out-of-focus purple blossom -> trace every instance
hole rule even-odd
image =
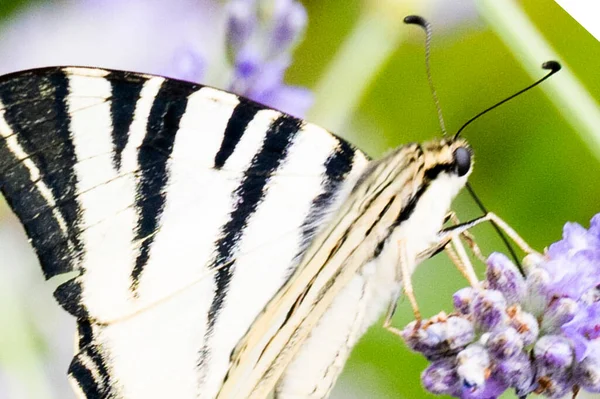
[[[549,398],[559,398],[569,393],[583,390],[600,393],[600,213],[592,219],[590,228],[586,230],[578,224],[568,223],[564,228],[562,240],[552,245],[543,256],[528,255],[524,261],[526,274],[522,276],[508,258],[500,254],[493,254],[488,258],[486,276],[480,288],[463,288],[452,297],[456,313],[446,317],[467,321],[470,325],[454,322],[455,326],[464,326],[465,331],[474,331],[472,342],[455,352],[436,358],[439,370],[444,370],[445,376],[458,376],[460,388],[452,394],[449,386],[442,392],[465,399],[496,399],[507,389],[512,388],[520,397],[533,392]],[[419,337],[423,335],[413,330],[411,348],[419,351],[422,347]],[[440,320],[435,318],[421,323],[434,332]],[[454,336],[460,336],[460,331],[455,331]]]
[[[458,396],[462,399],[495,399],[503,392],[508,388],[507,384],[500,378],[496,375],[492,375],[486,379],[484,386],[480,387],[471,387],[467,385],[463,386]]]
[[[307,15],[302,5],[294,0],[276,0],[272,1],[256,0],[232,0],[226,8],[227,14],[227,60],[233,68],[228,89],[238,94],[243,95],[268,106],[281,109],[296,116],[302,116],[312,103],[312,97],[309,91],[303,88],[284,85],[283,80],[284,73],[291,61],[291,52],[303,34],[307,21]]]

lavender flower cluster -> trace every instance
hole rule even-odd
[[[543,255],[529,255],[524,259],[525,277],[507,257],[498,253],[491,254],[487,261],[486,278],[479,287],[463,288],[453,295],[455,312],[449,315],[441,313],[431,319],[409,324],[403,331],[404,338],[410,348],[423,354],[431,363],[421,376],[424,387],[433,394],[445,394],[465,399],[495,399],[508,389],[514,389],[518,396],[523,397],[532,392],[551,398],[559,398],[571,392],[575,394],[581,389],[596,393],[600,391],[600,287],[600,213],[592,218],[589,230],[575,223],[567,223],[564,228],[563,239],[551,245]]]

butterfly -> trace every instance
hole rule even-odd
[[[59,304],[77,319],[77,345],[68,373],[77,396],[83,398],[262,398],[275,391],[275,397],[327,397],[354,343],[400,294],[403,275],[450,241],[440,235],[452,199],[465,184],[472,168],[471,150],[465,140],[448,138],[401,146],[376,162],[350,144],[319,127],[221,90],[163,77],[93,68],[57,67],[18,72],[0,78],[0,187],[5,199],[22,222],[47,279],[70,272],[74,275],[54,291]]]

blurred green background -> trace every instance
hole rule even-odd
[[[524,87],[543,75],[542,69],[533,69],[548,58],[535,59],[541,44],[527,32],[539,31],[542,43],[555,49],[548,57],[562,60],[566,69],[541,87],[530,91],[478,120],[462,133],[474,149],[476,165],[470,181],[485,205],[512,225],[534,248],[541,249],[560,238],[562,226],[566,221],[576,221],[587,227],[589,219],[600,210],[600,148],[593,142],[600,140],[600,124],[594,125],[600,91],[600,44],[551,0],[495,1],[493,10],[489,1],[409,1],[303,0],[310,16],[305,41],[298,47],[286,81],[314,89],[317,107],[310,112],[308,119],[331,129],[376,158],[394,146],[413,141],[425,141],[441,133],[424,72],[423,34],[419,29],[401,24],[402,16],[416,12],[432,19],[435,33],[432,45],[432,72],[449,132],[453,132],[476,113]],[[64,374],[70,357],[62,354],[71,344],[70,327],[56,327],[69,319],[52,302],[50,289],[44,287],[30,251],[26,263],[0,254],[0,398],[65,398]],[[356,348],[333,394],[339,398],[429,398],[419,384],[419,375],[427,364],[421,357],[408,351],[399,339],[375,325]],[[451,293],[467,284],[442,254],[420,266],[414,276],[415,291],[424,316],[451,309]],[[480,226],[473,231],[485,252],[506,251],[489,226]],[[0,17],[6,21],[18,19],[31,2],[1,0]],[[462,221],[480,215],[472,200],[463,193],[454,204]],[[393,324],[401,328],[413,318],[408,303],[402,300]],[[5,210],[0,211],[0,228],[9,229],[1,238],[21,231]],[[17,273],[25,282],[13,283],[15,268],[26,268]],[[515,9],[527,17],[523,20],[515,19]],[[2,42],[5,24],[0,24],[0,46]],[[29,252],[25,243],[16,249]],[[516,38],[501,37],[515,31]],[[475,263],[481,275],[483,265]],[[34,289],[38,299],[30,300]],[[12,54],[1,54],[9,60]]]

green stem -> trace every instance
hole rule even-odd
[[[477,4],[482,14],[507,46],[514,54],[517,59],[534,79],[538,79],[542,75],[541,66],[542,62],[553,59],[561,62],[563,69],[541,86],[555,106],[561,113],[567,122],[575,129],[594,155],[600,161],[600,109],[596,101],[564,62],[558,57],[556,52],[532,23],[522,9],[518,6],[516,1],[510,0],[501,1],[495,0],[477,0]]]

